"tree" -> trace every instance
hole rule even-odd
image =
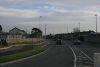
[[[2,32],[2,26],[0,24],[0,32]]]
[[[40,29],[36,28],[32,28],[31,35],[31,37],[41,37],[42,35],[42,31]]]

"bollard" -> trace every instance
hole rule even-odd
[[[94,53],[94,67],[100,67],[100,53]]]

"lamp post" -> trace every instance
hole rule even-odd
[[[79,33],[80,31],[80,21],[79,23]]]
[[[79,39],[80,37],[80,31],[81,33],[80,28],[80,21],[79,24]]]
[[[68,23],[67,25],[67,34],[68,32]]]
[[[39,28],[41,31],[41,20],[42,16],[39,16]],[[41,42],[41,35],[39,35],[39,42]]]
[[[47,25],[45,23],[45,37],[46,35]]]
[[[97,14],[93,15],[96,17],[96,34],[97,32]]]
[[[46,40],[47,29],[47,25],[45,23],[45,38]]]
[[[41,20],[42,16],[39,16],[39,29],[41,29]]]

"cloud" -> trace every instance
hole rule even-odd
[[[4,2],[13,3],[31,3],[33,1],[31,0],[2,0],[4,1],[0,0],[0,2]]]
[[[14,9],[10,8],[8,8],[0,7],[0,17],[1,15],[5,16],[3,15],[8,16],[21,17],[23,18],[28,17],[32,17],[40,15],[35,11],[29,10]]]
[[[49,30],[52,30],[53,28],[57,31],[55,32],[60,32],[59,29],[62,30],[63,33],[66,29],[62,27],[66,27],[66,24],[69,24],[70,27],[73,27],[71,28],[70,29],[71,32],[73,30],[71,29],[78,26],[77,23],[80,22],[81,22],[82,26],[82,30],[88,30],[93,28],[94,30],[95,26],[95,18],[94,14],[98,14],[98,21],[99,23],[100,16],[99,18],[100,11],[99,6],[100,8],[100,1],[98,0],[87,0],[89,1],[85,0],[0,0],[0,23],[2,24],[12,26],[10,25],[17,26],[15,25],[25,28],[25,27],[32,28],[30,27],[34,26],[38,27],[39,20],[40,18],[38,17],[42,15],[41,21],[40,19],[42,25],[45,24],[50,25]],[[100,24],[98,23],[98,27]]]

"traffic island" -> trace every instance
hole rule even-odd
[[[11,61],[23,58],[29,57],[30,56],[35,55],[42,52],[47,48],[43,47],[44,46],[40,44],[44,44],[44,42],[40,42],[42,43],[38,43],[34,45],[32,45],[32,49],[21,51],[13,54],[2,56],[0,56],[0,63],[8,62]]]
[[[100,67],[100,53],[94,53],[94,67]]]

